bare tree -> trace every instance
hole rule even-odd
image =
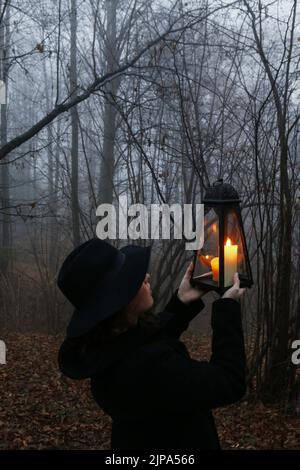
[[[71,205],[72,211],[73,233],[73,243],[76,247],[80,242],[80,224],[79,217],[80,213],[78,189],[78,116],[77,114],[78,110],[77,106],[70,107],[71,119],[72,135],[71,154],[72,169],[71,184]],[[71,7],[70,21],[71,27],[71,42],[70,65],[70,96],[75,101],[78,96],[77,71],[77,4],[76,0],[71,0]]]
[[[0,12],[1,16],[0,27],[0,78],[2,81],[2,85],[4,88],[4,102],[0,104],[1,110],[0,140],[3,147],[7,142],[7,98],[8,94],[7,90],[8,86],[8,75],[9,61],[6,59],[9,55],[10,31],[10,8],[9,1],[0,1]],[[1,168],[1,197],[2,207],[6,209],[2,217],[2,231],[1,244],[0,263],[3,274],[7,271],[10,259],[11,237],[11,220],[9,215],[10,197],[10,181],[9,166],[4,164]]]

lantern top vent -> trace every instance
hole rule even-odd
[[[220,178],[216,181],[208,188],[204,197],[201,203],[222,204],[231,204],[240,202],[239,196],[237,192],[232,185],[227,183],[223,183],[223,179]]]

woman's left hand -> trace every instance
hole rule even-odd
[[[187,304],[198,299],[206,293],[206,291],[195,288],[191,286],[190,281],[192,275],[193,269],[193,262],[191,262],[188,267],[183,278],[179,287],[177,295],[180,301]]]

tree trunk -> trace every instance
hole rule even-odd
[[[80,222],[79,211],[80,213],[78,190],[78,121],[77,106],[73,106],[70,111],[71,115],[72,140],[71,145],[71,160],[72,164],[71,181],[71,199],[72,221],[73,245],[76,246],[80,243]],[[76,0],[71,0],[71,43],[70,66],[70,92],[73,99],[78,94],[77,85],[77,55],[76,51],[77,45],[77,21]]]
[[[288,158],[288,147],[285,135],[280,138],[281,144],[280,173],[280,213],[279,236],[277,262],[277,267],[275,313],[275,322],[274,340],[270,355],[270,360],[266,376],[265,397],[269,400],[277,400],[283,397],[287,388],[287,369],[290,361],[289,352],[289,334],[290,312],[291,261],[292,233],[292,207],[287,166]],[[285,128],[284,122],[282,125]]]
[[[55,243],[57,232],[57,222],[55,218],[56,211],[54,205],[55,192],[54,183],[54,173],[53,150],[53,125],[52,123],[47,126],[47,171],[48,193],[48,201],[50,214],[49,227],[49,248],[47,256],[48,256],[48,266],[53,272],[55,269],[54,262],[55,264],[55,252],[56,248]],[[53,105],[53,101],[52,97],[49,92],[50,88],[48,84],[48,78],[46,66],[46,61],[43,61],[43,72],[44,76],[45,88],[46,106],[47,112],[51,112],[50,111]]]
[[[113,199],[113,191],[114,187],[113,183],[114,173],[114,150],[116,131],[116,109],[113,104],[113,99],[117,92],[119,86],[120,80],[117,78],[108,82],[105,87],[104,124],[103,152],[100,167],[99,192],[99,203],[112,203]],[[107,65],[107,73],[117,69],[116,31],[116,13],[118,0],[106,0],[107,16],[107,37],[105,54]]]
[[[10,182],[9,165],[7,164],[1,166],[1,205],[4,209],[1,216],[2,222],[1,252],[0,257],[1,270],[4,274],[8,269],[11,258],[10,254],[11,244],[11,224],[9,212],[10,198]],[[7,105],[8,67],[7,60],[9,48],[9,24],[10,20],[9,3],[6,8],[6,13],[0,25],[0,79],[4,82],[5,90],[5,104],[1,104],[1,120],[0,135],[1,147],[7,143]],[[4,6],[2,1],[0,1],[0,11],[2,12]]]

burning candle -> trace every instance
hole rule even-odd
[[[238,245],[232,245],[231,240],[228,236],[226,243],[224,247],[224,257],[225,261],[224,266],[224,286],[226,287],[230,285],[232,285],[232,279],[235,272],[237,272],[237,257]]]
[[[228,237],[224,246],[224,286],[226,287],[232,284],[232,279],[235,272],[237,272],[237,267],[238,245],[232,245],[230,237]],[[211,266],[213,274],[213,281],[218,282],[219,278],[219,257],[216,257],[211,260]]]
[[[219,274],[219,259],[218,257],[214,257],[211,261],[211,265],[213,274],[213,281],[214,281],[218,282]]]

